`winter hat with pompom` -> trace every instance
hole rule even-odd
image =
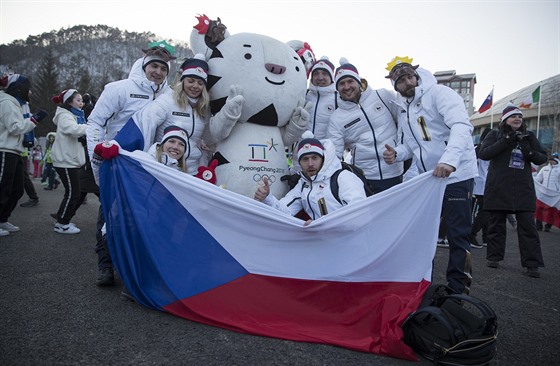
[[[319,140],[314,138],[314,134],[310,131],[305,131],[302,136],[302,140],[299,142],[297,151],[298,163],[303,156],[311,154],[316,154],[324,158],[324,147]]]
[[[182,141],[185,145],[186,146],[187,145],[188,135],[186,130],[180,127],[176,126],[169,126],[164,129],[164,134],[162,138],[161,145],[163,145],[168,139],[172,138],[176,138]]]
[[[186,59],[181,66],[179,71],[181,75],[180,81],[187,77],[195,78],[203,80],[206,85],[207,79],[207,75],[209,67],[205,59],[203,54],[197,54],[192,58]]]
[[[348,62],[347,58],[342,57],[339,62],[340,62],[340,66],[336,70],[336,86],[338,89],[338,84],[343,78],[350,77],[354,78],[360,85],[361,83],[361,78],[356,67]]]
[[[73,95],[78,93],[79,92],[75,89],[70,89],[62,91],[59,95],[51,97],[52,102],[56,104],[62,104],[66,103],[68,99],[72,97]]]
[[[311,76],[317,70],[322,70],[327,72],[330,77],[331,81],[331,84],[334,80],[334,69],[335,71],[334,65],[330,62],[328,57],[327,56],[323,56],[312,66],[311,71]]]
[[[519,108],[512,104],[508,104],[505,108],[502,113],[500,125],[502,125],[506,120],[508,118],[514,115],[518,115],[523,116],[522,112]]]

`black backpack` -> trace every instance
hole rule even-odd
[[[361,179],[363,183],[365,192],[367,197],[373,195],[373,191],[369,186],[366,178],[363,172],[363,170],[352,164],[347,163],[342,160],[342,168],[338,170],[331,176],[330,181],[330,185],[332,193],[334,197],[338,202],[342,204],[342,202],[339,197],[339,192],[338,177],[342,170],[347,170],[353,173]]]
[[[495,312],[484,302],[472,296],[457,294],[447,286],[443,285],[432,284],[426,291],[422,302],[417,310],[409,315],[403,323],[404,342],[422,356],[432,361],[437,365],[484,365],[491,361],[495,356],[497,345],[497,320]]]

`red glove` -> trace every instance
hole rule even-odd
[[[195,176],[198,178],[206,181],[213,184],[216,184],[216,177],[215,168],[216,168],[218,164],[218,160],[214,159],[210,162],[210,163],[208,167],[203,166],[199,166],[198,168],[198,172]]]
[[[114,158],[115,157],[119,154],[119,146],[116,144],[111,143],[113,142],[109,142],[105,141],[107,142],[100,143],[95,146],[94,150],[94,154],[100,156],[105,160]]]

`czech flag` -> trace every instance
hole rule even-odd
[[[552,190],[535,180],[534,182],[537,200],[536,205],[535,218],[538,220],[555,226],[560,228],[560,192]]]
[[[426,289],[430,283],[442,202],[446,180],[425,173],[382,193],[336,211],[305,226],[301,220],[284,214],[262,203],[211,184],[160,164],[143,151],[128,152],[121,148],[120,155],[101,166],[100,185],[103,211],[106,219],[109,248],[116,268],[125,285],[141,305],[194,321],[245,333],[299,341],[321,343],[417,361],[415,353],[403,342],[402,323],[409,313],[416,310]]]

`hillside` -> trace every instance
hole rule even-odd
[[[40,137],[55,129],[52,119],[56,107],[50,102],[50,97],[67,88],[76,88],[83,93],[87,92],[98,96],[108,82],[122,79],[127,77],[131,67],[137,59],[143,56],[142,48],[146,48],[149,42],[163,39],[152,33],[148,32],[139,33],[126,31],[103,25],[90,26],[78,25],[72,27],[55,30],[37,35],[31,35],[26,39],[0,45],[0,75],[9,72],[24,74],[32,80],[32,96],[31,105],[32,111],[39,109],[46,109],[50,115],[47,122],[37,127],[36,134]],[[193,53],[185,42],[166,38],[167,42],[175,47],[177,60],[172,66],[169,79],[173,80],[178,65],[187,57],[192,57]]]

